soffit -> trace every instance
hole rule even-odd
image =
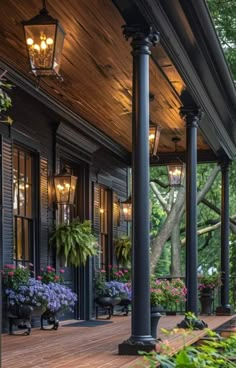
[[[69,0],[65,1],[57,0],[47,0],[47,6],[50,14],[61,22],[66,32],[65,42],[60,72],[64,79],[63,83],[51,78],[43,79],[40,87],[67,107],[106,134],[129,151],[131,151],[132,65],[131,47],[122,35],[121,27],[125,22],[110,0]],[[150,59],[150,91],[154,98],[150,105],[150,117],[153,122],[159,124],[162,129],[158,152],[174,152],[174,146],[171,139],[177,134],[181,139],[178,149],[185,150],[185,130],[184,123],[179,115],[180,100],[179,95],[184,86],[183,81],[160,43],[154,50],[156,60]],[[1,0],[0,46],[0,57],[12,65],[27,78],[35,80],[33,76],[28,73],[29,69],[23,31],[21,21],[29,19],[38,13],[40,2],[36,0],[27,1]],[[198,135],[198,150],[205,150],[209,148],[201,135]]]

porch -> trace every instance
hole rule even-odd
[[[43,331],[37,328],[33,330],[31,336],[16,336],[2,335],[2,368],[28,368],[32,367],[43,368],[63,368],[92,367],[101,368],[105,367],[120,368],[128,368],[141,366],[142,358],[131,356],[119,356],[117,347],[119,343],[130,336],[130,317],[116,316],[110,321],[101,320],[93,321],[65,321],[57,331]],[[236,316],[204,316],[204,320],[210,329],[214,330],[233,320]],[[160,320],[158,328],[173,329],[184,317],[178,314],[177,316],[162,316]],[[167,336],[160,332],[158,335],[162,340],[168,340],[173,351],[178,351],[183,345],[183,336],[176,334],[171,336]],[[205,335],[205,331],[197,331],[193,332],[185,338],[185,344],[192,344]]]

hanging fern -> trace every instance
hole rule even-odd
[[[115,249],[115,253],[117,260],[117,261],[121,266],[126,267],[131,261],[131,256],[132,246],[131,239],[127,236],[122,236],[117,239],[116,239],[114,243]]]
[[[72,223],[59,225],[56,229],[50,240],[50,243],[55,245],[57,250],[57,255],[65,258],[66,264],[72,266],[76,266],[85,265],[86,261],[88,257],[96,255],[98,250],[97,245],[97,241],[93,234],[92,235],[91,222],[89,221],[85,221],[82,223],[76,218]]]

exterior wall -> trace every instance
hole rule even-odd
[[[1,265],[13,262],[13,202],[12,185],[13,181],[12,170],[12,150],[13,144],[18,144],[35,153],[36,159],[35,169],[37,174],[34,189],[39,199],[36,209],[38,219],[35,230],[37,240],[35,245],[36,253],[36,272],[42,267],[50,263],[55,265],[55,256],[49,251],[48,244],[49,235],[54,224],[55,214],[53,180],[53,175],[58,169],[58,164],[62,159],[71,161],[76,165],[82,163],[86,169],[84,173],[84,184],[86,188],[83,207],[80,211],[80,218],[85,219],[93,219],[93,195],[92,190],[94,182],[102,184],[111,189],[115,201],[118,197],[122,200],[127,197],[127,167],[97,142],[89,137],[84,137],[80,131],[70,127],[66,122],[60,123],[60,117],[25,92],[15,86],[12,97],[13,109],[8,113],[14,120],[12,129],[0,123],[1,174],[0,189],[1,187],[0,198],[1,203],[0,212],[1,225],[0,230],[1,250]],[[80,318],[90,318],[93,309],[92,290],[92,262],[90,261],[85,268],[76,273],[76,287],[80,292]],[[120,227],[114,224],[112,238],[122,233],[127,233],[127,225],[122,223]]]

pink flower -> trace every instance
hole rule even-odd
[[[51,271],[52,269],[52,267],[50,265],[46,267],[47,271]]]
[[[42,280],[42,276],[37,276],[37,280],[40,280],[38,281]]]
[[[52,267],[51,270],[53,272],[55,272],[55,268]]]
[[[105,273],[107,272],[103,269],[99,272],[104,273]]]
[[[60,272],[58,273],[62,273],[62,274],[66,271],[62,269],[58,271]]]
[[[124,273],[128,273],[129,271],[128,270],[124,270]]]
[[[54,279],[57,281],[58,281],[60,277],[57,275],[56,274]]]
[[[9,276],[11,277],[14,276],[14,272],[9,272],[8,275]]]
[[[111,269],[112,269],[112,265],[109,265],[108,268]]]
[[[5,267],[3,268],[10,269],[15,269],[15,266],[12,264],[7,264],[3,266]]]
[[[31,263],[29,263],[29,266],[31,267],[35,266]]]

